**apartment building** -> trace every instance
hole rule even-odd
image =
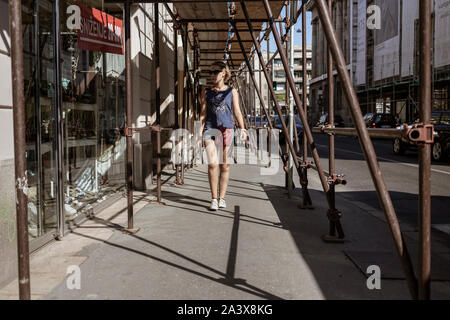
[[[363,113],[373,112],[390,113],[399,117],[403,123],[413,120],[420,105],[419,89],[420,85],[418,80],[419,68],[418,50],[419,46],[419,0],[334,0],[332,10],[334,26],[341,44],[351,77],[359,98]],[[432,57],[433,73],[433,110],[449,109],[450,88],[450,56],[448,50],[450,39],[448,28],[450,24],[450,0],[433,0],[433,53]],[[311,87],[311,111],[316,120],[322,114],[327,112],[327,44],[314,2],[308,4],[308,10],[312,12],[313,50],[314,54]],[[347,102],[335,72],[335,90],[334,95],[336,112],[342,116],[348,125],[352,123],[348,110]],[[367,28],[367,21],[374,13],[367,9],[374,5],[380,8],[380,29]]]
[[[283,66],[279,55],[273,58],[274,52],[270,52],[269,56],[266,51],[262,52],[265,62],[271,59],[270,68],[271,80],[272,80],[276,96],[280,106],[284,107],[286,104],[286,87],[287,81]],[[303,93],[303,54],[301,46],[294,46],[294,78],[296,85],[297,91],[301,96]],[[258,59],[256,59],[252,62],[254,66],[256,82],[261,91],[264,104],[267,108],[268,105],[270,93],[266,80]],[[246,82],[249,86],[250,90],[246,96],[253,111],[253,106],[256,105],[256,114],[264,113],[260,109],[259,99],[252,89],[253,85],[247,74],[246,77]],[[312,64],[312,46],[307,46],[307,72],[308,80],[311,80]],[[276,112],[271,107],[271,114],[275,116]],[[309,86],[308,88],[308,96],[309,94]]]

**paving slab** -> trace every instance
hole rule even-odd
[[[81,225],[62,241],[52,243],[32,257],[32,273],[31,280],[33,297],[39,299],[286,299],[410,299],[406,283],[403,279],[394,280],[382,279],[382,290],[368,290],[366,282],[368,277],[345,255],[344,250],[363,251],[371,250],[393,252],[393,246],[387,225],[375,208],[353,203],[351,193],[337,193],[337,206],[344,213],[343,224],[347,240],[342,244],[325,244],[320,237],[328,231],[327,205],[316,174],[310,173],[310,192],[315,210],[302,210],[297,207],[301,201],[301,190],[296,189],[290,199],[284,187],[284,175],[268,176],[261,175],[261,168],[255,165],[232,165],[229,190],[227,197],[227,208],[216,212],[208,211],[210,196],[206,166],[200,165],[186,171],[184,185],[176,187],[170,179],[163,187],[163,200],[167,205],[150,204],[153,195],[143,194],[137,196],[135,223],[141,230],[133,236],[122,232],[126,222],[125,198],[121,203],[106,209],[95,218]],[[67,266],[78,265],[81,271],[81,289],[67,289]],[[450,299],[450,281],[437,281],[432,283],[432,293],[434,299]],[[17,284],[13,282],[0,290],[0,298],[15,298]],[[410,229],[407,233],[407,243],[413,247],[417,235]]]

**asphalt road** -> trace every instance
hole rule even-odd
[[[419,175],[418,156],[417,152],[409,151],[403,157],[392,154],[392,141],[381,139],[372,139],[384,178],[400,220],[414,227],[417,227],[418,207],[418,179]],[[364,202],[373,207],[379,208],[378,202],[373,183],[357,137],[337,136],[335,141],[336,153],[336,173],[345,175],[348,185],[338,187],[337,191],[347,198]],[[431,182],[432,204],[432,222],[435,226],[450,229],[450,162],[432,162]],[[324,168],[328,168],[328,136],[320,134],[315,134],[315,140]]]

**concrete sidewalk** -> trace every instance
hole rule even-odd
[[[320,238],[328,229],[325,200],[316,173],[310,172],[310,187],[315,210],[301,210],[297,208],[301,198],[301,191],[297,190],[292,198],[288,199],[284,186],[284,175],[261,176],[257,166],[233,165],[227,199],[228,209],[212,212],[207,210],[210,198],[206,167],[202,165],[186,172],[184,186],[173,186],[173,178],[163,186],[163,206],[148,203],[153,197],[136,192],[135,225],[142,229],[135,235],[124,234],[121,230],[126,224],[125,197],[76,229],[62,241],[51,243],[34,254],[31,260],[31,279],[32,297],[36,299],[410,299],[405,280],[382,279],[382,290],[368,290],[366,283],[366,277],[345,254],[344,250],[356,251],[377,250],[392,251],[393,246],[387,226],[380,212],[346,196],[337,195],[337,205],[344,213],[343,223],[347,241],[343,244],[324,244]],[[66,285],[67,268],[70,264],[81,267],[81,290],[69,290]],[[432,284],[433,299],[450,299],[450,281],[440,281]],[[0,290],[0,299],[17,299],[17,279]],[[432,246],[444,264],[448,262],[449,245],[438,242]],[[418,233],[405,227],[407,243],[414,247]]]

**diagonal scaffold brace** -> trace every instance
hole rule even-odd
[[[418,286],[412,263],[399,223],[394,207],[382,175],[373,144],[370,138],[368,130],[365,124],[358,99],[347,69],[343,51],[338,41],[336,32],[333,28],[330,15],[325,0],[315,0],[326,38],[328,42],[337,71],[339,77],[341,81],[343,90],[348,101],[351,113],[359,138],[360,144],[370,171],[381,206],[385,214],[394,242],[409,288],[412,297],[416,299],[418,295]],[[263,2],[268,6],[267,0]]]
[[[274,108],[278,115],[281,123],[282,129],[286,138],[288,148],[290,152],[293,156],[293,160],[299,175],[304,197],[304,204],[306,198],[306,203],[312,204],[310,196],[308,191],[306,187],[307,185],[303,178],[301,165],[298,159],[292,142],[289,137],[289,133],[286,124],[282,115],[281,108],[279,104],[275,93],[273,89],[273,84],[268,71],[266,64],[262,55],[260,45],[255,36],[252,24],[251,24],[246,6],[245,1],[241,1],[241,6],[254,44],[256,53],[258,56],[261,66],[261,68],[268,84],[268,88],[271,94],[273,103],[274,103]],[[239,33],[234,23],[233,26],[239,41]],[[286,168],[286,159],[282,156],[283,163]],[[263,103],[263,99],[260,98],[263,108],[266,113],[265,108]],[[247,65],[251,68],[247,58]],[[243,45],[242,48],[243,51]]]
[[[332,192],[330,192],[330,185],[322,167],[318,153],[310,127],[307,121],[306,114],[303,108],[297,108],[298,110],[299,116],[304,128],[304,133],[306,137],[310,151],[314,160],[315,166],[320,178],[321,184],[327,199],[329,210],[335,210],[332,196]],[[280,37],[274,21],[273,15],[268,0],[263,1],[268,18],[270,27],[276,43],[280,55],[290,88],[297,106],[301,106],[303,105],[296,89],[294,78],[290,70],[286,55],[283,49]],[[338,215],[336,221],[334,221],[338,230],[342,230],[342,226],[340,221],[341,215]],[[299,170],[299,176],[302,176],[301,168],[298,164],[299,164],[297,157],[293,157],[296,164],[297,170]],[[246,9],[244,1],[240,1],[243,8],[244,13],[248,18],[248,13]],[[271,86],[272,83],[267,72],[265,72],[267,80],[269,84],[269,89],[274,87]],[[263,60],[258,46],[257,51],[259,52],[260,60]],[[276,98],[273,91],[273,99],[276,104]],[[341,241],[344,235],[342,231],[341,238],[337,240]],[[264,70],[264,61],[261,61]]]

